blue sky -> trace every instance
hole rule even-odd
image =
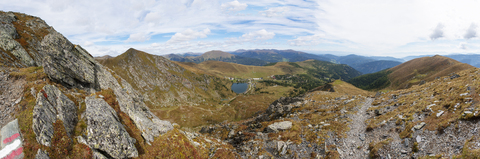
[[[16,11],[40,17],[73,42],[82,46],[95,56],[109,55],[116,56],[133,47],[154,54],[161,55],[170,53],[203,52],[214,50],[233,51],[239,49],[291,49],[314,53],[336,52],[340,54],[351,53],[370,56],[389,56],[400,57],[425,54],[480,53],[480,42],[478,35],[480,20],[480,0],[460,0],[456,1],[438,0],[362,0],[238,0],[124,0],[120,1],[108,0],[1,0],[0,9],[4,11]]]

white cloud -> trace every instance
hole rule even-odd
[[[439,38],[440,38],[444,37],[444,33],[443,28],[444,30],[444,25],[440,23],[438,24],[437,25],[430,36],[430,39],[435,40]]]
[[[188,29],[180,33],[175,33],[177,34],[173,35],[171,39],[166,42],[168,43],[175,43],[187,41],[193,40],[199,38],[206,38],[209,33],[210,35],[211,31],[207,28],[202,31],[198,31],[198,32],[191,29]]]
[[[273,39],[275,35],[275,33],[273,32],[269,32],[264,29],[256,31],[247,33],[242,35],[241,38],[242,39],[246,40],[244,41],[260,40],[264,40]]]
[[[366,48],[365,52],[375,53],[396,52],[397,49],[408,46],[410,50],[406,51],[415,51],[419,46],[409,46],[409,44],[424,44],[420,42],[429,41],[431,34],[433,39],[439,38],[441,34],[442,39],[452,42],[451,48],[457,49],[458,42],[453,40],[463,39],[465,34],[465,29],[472,23],[479,24],[480,20],[480,11],[477,6],[480,6],[480,1],[472,0],[454,1],[444,0],[430,1],[426,0],[412,1],[392,1],[372,0],[359,2],[355,0],[334,0],[330,1],[318,1],[318,8],[316,15],[318,28],[326,34],[326,39],[335,40],[344,40],[352,42],[354,44],[360,44]],[[432,34],[432,27],[437,26],[440,22],[445,28],[437,30],[439,34]],[[437,51],[443,51],[438,49],[432,48]],[[352,45],[346,45],[347,48]]]
[[[86,41],[83,45],[89,47],[87,46],[91,46],[95,44],[94,43],[90,41]]]
[[[146,33],[141,32],[139,33],[130,34],[129,38],[125,41],[128,42],[142,42],[146,41],[150,39],[150,35]]]
[[[462,42],[462,43],[459,44],[458,48],[462,49],[463,50],[467,50],[468,49],[467,44]]]
[[[480,0],[464,0],[460,1],[442,0],[393,1],[375,0],[360,1],[356,0],[316,0],[310,1],[288,0],[163,0],[125,0],[121,3],[111,0],[84,0],[80,1],[68,0],[59,2],[54,0],[0,0],[0,10],[20,12],[40,17],[74,43],[83,45],[92,54],[120,53],[131,47],[149,49],[150,53],[164,54],[172,51],[185,52],[209,49],[222,49],[227,50],[255,48],[304,49],[323,51],[337,51],[361,53],[367,53],[371,55],[420,52],[448,52],[463,51],[458,43],[468,39],[467,52],[480,52],[477,24],[480,24]],[[439,23],[443,24],[443,28],[438,30],[443,34],[432,34]],[[110,52],[96,47],[114,48]],[[275,43],[269,44],[265,39],[275,39]],[[204,32],[204,28],[209,28],[209,33]],[[431,40],[441,36],[440,40]],[[229,39],[225,37],[237,37]]]
[[[289,40],[289,45],[294,46],[305,46],[316,45],[320,43],[320,41],[321,35],[315,34],[317,35],[305,36],[301,36],[293,40]]]
[[[287,7],[277,7],[273,8],[269,8],[268,10],[263,11],[259,11],[260,14],[267,17],[272,17],[279,16],[283,15],[283,13],[288,11],[291,10]]]
[[[145,20],[145,21],[154,23],[160,21],[162,17],[162,16],[155,12],[151,12],[147,14],[146,13]]]
[[[473,23],[472,23],[468,29],[467,30],[464,36],[462,36],[466,39],[469,39],[474,38],[478,36],[477,33],[476,28],[477,30],[477,25]]]
[[[232,1],[227,3],[223,3],[221,6],[223,10],[227,10],[236,12],[237,11],[241,11],[246,9],[248,5],[245,3],[241,3],[237,0]]]

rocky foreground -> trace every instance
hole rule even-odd
[[[0,109],[1,145],[0,158],[142,158],[192,156],[201,156],[215,155],[218,147],[229,147],[219,142],[197,137],[174,127],[170,122],[160,119],[151,112],[144,102],[144,98],[123,79],[119,77],[112,71],[96,62],[90,54],[79,46],[73,44],[39,18],[12,12],[0,12],[0,100],[1,104]],[[174,140],[176,144],[170,145],[167,140]]]
[[[262,114],[248,121],[222,124],[214,126],[204,127],[201,132],[217,138],[221,138],[235,147],[240,156],[244,158],[385,158],[476,158],[480,156],[480,139],[478,133],[480,125],[479,118],[479,95],[475,90],[479,89],[480,70],[476,68],[443,77],[438,77],[435,81],[422,83],[411,88],[374,94],[358,91],[350,87],[344,87],[349,84],[337,82],[306,94],[302,97],[294,98],[282,98],[271,104],[269,108]]]

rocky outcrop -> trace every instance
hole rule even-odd
[[[279,118],[289,113],[294,108],[299,107],[303,104],[304,100],[304,99],[297,97],[291,98],[293,97],[281,97],[281,98],[275,101],[271,104],[270,104],[265,113],[255,119],[259,122],[261,121],[265,121]]]
[[[41,45],[42,50],[39,52],[43,55],[47,55],[43,59],[42,64],[43,64],[45,73],[53,80],[60,83],[65,84],[70,87],[76,87],[81,88],[85,87],[90,88],[94,88],[99,89],[96,74],[98,67],[95,63],[94,58],[82,48],[78,45],[74,45],[58,32],[53,32],[49,34],[42,40]]]
[[[154,138],[174,128],[170,122],[161,120],[150,111],[143,101],[143,97],[137,94],[130,84],[123,80],[122,79],[121,86],[119,83],[106,68],[102,67],[98,73],[100,87],[103,89],[112,89],[117,98],[121,111],[127,114],[134,122],[137,127],[142,131],[142,135],[144,139],[148,142],[153,142]]]
[[[32,126],[38,142],[46,146],[51,146],[51,139],[54,133],[53,124],[57,119],[57,118],[63,122],[63,125],[68,135],[71,136],[78,121],[77,114],[77,107],[74,102],[67,97],[56,87],[52,85],[46,85],[37,95],[36,100],[36,104],[33,111],[33,124]]]
[[[10,13],[5,13],[0,15],[0,48],[7,52],[11,53],[14,57],[14,58],[18,59],[20,63],[26,66],[34,66],[35,62],[30,56],[27,52],[16,39],[20,38],[20,36],[17,32],[15,26],[11,23],[15,21],[16,21],[16,17],[13,13],[9,12]]]
[[[43,66],[46,74],[54,81],[63,84],[68,87],[83,88],[94,88],[98,90],[98,83],[96,77],[96,73],[98,68],[93,57],[86,51],[78,45],[73,45],[70,41],[47,25],[44,21],[39,18],[17,13],[9,12],[0,12],[0,61],[7,66],[21,67],[38,66]]]
[[[121,124],[118,116],[114,109],[109,106],[107,102],[102,99],[93,97],[87,97],[85,101],[86,103],[86,112],[85,114],[88,126],[87,127],[87,137],[86,141],[89,146],[96,151],[100,153],[104,156],[110,158],[117,158],[138,157],[138,152],[134,144],[136,140],[130,136],[122,124]]]

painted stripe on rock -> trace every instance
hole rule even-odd
[[[20,148],[21,142],[19,139],[16,139],[12,144],[6,145],[4,149],[0,150],[0,158],[5,159],[9,159],[19,155],[23,152],[23,148],[21,146]]]
[[[3,140],[3,144],[6,144],[11,142],[15,139],[21,135],[18,133],[15,134]]]
[[[11,153],[6,157],[2,159],[13,159],[18,156],[22,154],[23,150],[23,147],[21,147],[17,149],[13,151],[11,152],[13,153]]]

